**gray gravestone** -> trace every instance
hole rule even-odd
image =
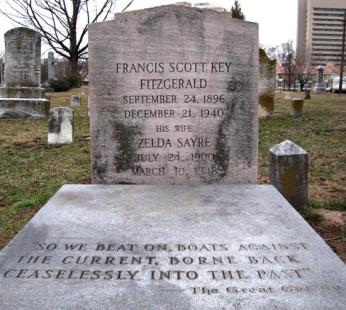
[[[259,118],[267,118],[274,113],[274,104],[276,81],[276,60],[268,57],[263,49],[260,49],[259,52]]]
[[[257,147],[257,71],[258,61],[257,26],[230,18],[229,14],[183,7],[170,6],[118,15],[115,21],[90,26],[91,105],[94,181],[108,183],[160,183],[164,185],[68,185],[63,187],[38,213],[0,254],[0,309],[230,309],[344,309],[345,302],[346,274],[344,265],[324,242],[272,186],[250,185],[185,185],[207,182],[255,182]],[[127,170],[134,165],[151,172],[159,163],[167,174],[161,177],[130,175]],[[150,88],[160,79],[171,85],[189,85],[201,88],[160,90]],[[190,171],[208,169],[210,162],[220,164],[227,169],[196,177]],[[180,63],[179,68],[186,71],[194,60],[197,72],[169,72],[170,65]],[[204,102],[204,94],[213,94],[214,103]],[[224,114],[203,114],[214,110],[222,110]],[[179,138],[187,145],[178,149]],[[182,186],[170,186],[164,183],[186,184]],[[165,147],[158,146],[163,139]]]
[[[298,98],[295,98],[291,99],[291,114],[294,118],[301,117],[302,117],[303,113],[304,101],[304,99]]]
[[[323,309],[344,310],[346,302],[346,271],[343,263],[304,220],[272,186],[250,185],[161,186],[135,185],[65,185],[38,213],[7,247],[0,253],[0,308],[8,310],[42,309],[112,309],[127,310],[144,309],[180,310],[203,309],[299,309],[310,310]]]
[[[43,88],[40,88],[41,68],[41,38],[39,33],[27,28],[20,27],[10,30],[5,33],[5,63],[4,86],[0,88],[0,118],[46,118],[49,110],[49,102],[45,97]]]
[[[308,203],[308,170],[309,164],[308,155],[306,151],[291,141],[287,140],[272,147],[269,151],[269,177],[270,181],[283,195],[295,208],[299,209]]]
[[[73,106],[80,106],[81,102],[81,96],[73,95],[72,94],[71,99],[70,105]]]
[[[49,110],[48,131],[48,144],[68,144],[73,142],[73,110],[68,108],[60,107],[56,107]]]
[[[55,79],[55,65],[54,52],[48,52],[48,81],[52,79]]]
[[[121,183],[142,184],[257,183],[257,123],[258,87],[258,25],[231,18],[231,14],[182,6],[164,6],[146,10],[117,14],[115,20],[89,25],[89,60],[92,161],[92,183],[117,184]]]
[[[324,81],[324,67],[322,66],[318,66],[317,69],[317,81],[313,89],[314,92],[317,93],[325,93],[326,89]]]

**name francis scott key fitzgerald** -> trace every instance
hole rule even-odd
[[[247,81],[243,74],[232,74],[232,62],[228,61],[199,62],[195,61],[187,62],[171,62],[141,62],[135,63],[119,62],[114,65],[114,74],[118,80],[129,81],[130,87],[120,87],[124,92],[115,95],[116,100],[109,100],[108,106],[109,110],[114,111],[112,123],[117,127],[115,138],[116,142],[113,149],[112,165],[117,174],[125,175],[135,182],[137,177],[140,183],[145,183],[145,178],[149,176],[153,180],[171,179],[184,181],[195,180],[221,180],[228,172],[229,168],[230,147],[227,136],[235,112],[248,104],[248,97],[241,92],[247,87]],[[110,147],[105,143],[99,149],[106,149]],[[107,91],[113,95],[111,88]],[[217,86],[222,83],[222,87]]]

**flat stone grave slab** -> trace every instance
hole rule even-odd
[[[342,262],[304,220],[272,186],[250,185],[177,186],[65,185],[37,214],[0,254],[0,309],[275,309],[345,309],[346,270]]]

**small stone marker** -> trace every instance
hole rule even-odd
[[[324,67],[322,66],[318,66],[317,69],[317,82],[314,87],[313,90],[315,93],[325,93],[326,91],[326,89],[324,81]]]
[[[266,118],[272,115],[274,111],[274,104],[276,81],[276,60],[269,59],[264,50],[260,48],[259,57],[260,63],[259,70],[259,116],[262,118]]]
[[[303,149],[289,140],[283,142],[272,147],[269,151],[269,177],[270,181],[293,206],[298,209],[308,203],[308,168],[309,170],[308,156],[307,152]]]
[[[291,113],[291,114],[294,118],[301,117],[302,117],[303,108],[304,104],[304,99],[298,98],[293,98],[291,101],[292,108]]]
[[[311,91],[307,89],[308,90],[305,90],[304,96],[305,94],[304,99],[306,100],[310,100],[311,98]]]
[[[182,6],[170,5],[140,11],[117,14],[115,20],[89,25],[89,59],[92,161],[92,182],[106,184],[180,184],[223,183],[257,183],[257,163],[258,57],[258,24],[232,19],[231,14]]]
[[[52,108],[49,112],[48,129],[48,144],[68,144],[73,142],[73,110],[68,108],[61,107]]]
[[[262,309],[321,309],[344,310],[346,302],[346,269],[344,264],[273,186],[263,185],[206,185],[192,186],[108,185],[65,185],[35,216],[6,248],[0,252],[0,309],[8,310],[31,309],[39,310],[54,309],[170,310],[233,309],[255,310]]]
[[[45,90],[40,88],[41,74],[41,38],[39,33],[28,28],[21,27],[10,30],[5,33],[5,66],[4,87],[0,87],[0,118],[31,118],[38,119],[47,117],[49,110],[49,102],[45,97]]]
[[[71,97],[71,106],[80,106],[81,102],[81,96],[73,95]]]

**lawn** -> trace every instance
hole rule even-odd
[[[51,106],[69,106],[71,94],[82,94],[82,106],[73,108],[75,112],[75,141],[72,145],[54,146],[47,145],[47,120],[0,120],[0,249],[6,245],[23,226],[62,185],[68,183],[90,183],[90,150],[89,127],[87,112],[88,91],[86,87],[65,93],[51,93]],[[345,261],[345,232],[342,220],[346,210],[346,95],[329,94],[314,96],[304,104],[304,116],[299,119],[290,118],[290,102],[284,99],[283,94],[278,93],[275,102],[275,114],[269,119],[260,120],[259,141],[259,183],[268,183],[268,175],[267,152],[270,147],[289,138],[308,152],[310,161],[310,203],[303,215],[337,252]],[[321,216],[337,219],[331,222],[325,221],[321,222]],[[303,94],[293,93],[299,97]]]

